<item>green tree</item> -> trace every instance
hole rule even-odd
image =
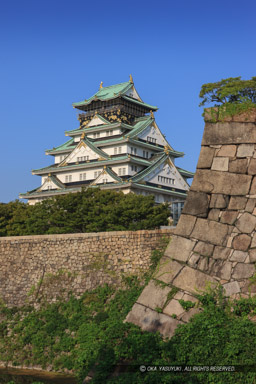
[[[217,106],[230,103],[243,103],[256,104],[256,77],[252,77],[251,80],[241,80],[241,77],[237,77],[233,78],[232,77],[213,83],[208,83],[203,85],[200,92],[199,97],[203,99],[200,104],[200,106],[204,106],[205,104],[214,103],[214,106]]]
[[[30,233],[29,232],[27,228],[27,221],[31,211],[32,207],[27,205],[27,204],[17,201],[9,203],[8,204],[9,208],[11,211],[10,216],[6,216],[6,232],[5,236],[14,236],[27,235]]]
[[[16,200],[16,201],[5,204],[6,203],[0,203],[0,236],[7,236],[8,234],[7,230],[7,226],[10,220],[12,219],[14,212],[17,208],[19,205],[23,204]]]
[[[25,235],[95,232],[121,230],[134,230],[159,228],[160,225],[166,225],[169,214],[168,206],[164,204],[156,206],[154,202],[154,197],[137,195],[131,193],[126,195],[121,192],[109,191],[102,191],[97,188],[90,188],[77,193],[72,193],[54,198],[45,200],[32,206],[22,203],[17,203],[13,209],[4,205],[0,209],[0,215],[2,208],[2,227],[0,218],[0,235],[4,236],[9,235]],[[8,209],[12,211],[9,215]]]

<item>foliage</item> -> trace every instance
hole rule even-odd
[[[215,373],[205,372],[180,374],[156,372],[140,372],[138,366],[143,365],[200,365],[204,366],[231,365],[253,365],[256,358],[256,325],[248,319],[256,312],[256,298],[242,299],[231,301],[224,298],[221,286],[214,290],[209,288],[207,292],[198,295],[203,311],[194,316],[189,323],[178,327],[173,338],[164,342],[159,334],[143,332],[137,326],[123,321],[142,289],[141,281],[135,279],[125,290],[115,291],[114,287],[102,286],[91,292],[85,292],[79,300],[71,295],[68,301],[51,304],[46,303],[38,309],[28,307],[8,309],[2,305],[0,316],[3,318],[0,347],[0,360],[11,361],[17,364],[28,364],[45,366],[52,365],[55,370],[67,369],[76,372],[80,383],[91,369],[94,373],[91,383],[125,384],[136,383],[169,383],[196,384],[208,382],[214,384],[255,383],[256,372]],[[121,368],[123,372],[117,376],[117,369]]]
[[[233,78],[229,78],[213,83],[209,83],[202,85],[202,87],[199,96],[202,100],[199,106],[205,106],[203,105],[214,103],[213,106],[218,107],[218,119],[223,118],[226,116],[234,115],[239,113],[244,112],[256,107],[256,77],[253,77],[249,80],[241,80],[241,77],[237,77]],[[212,109],[212,118],[216,117],[216,110]]]
[[[98,189],[89,188],[88,190],[72,194],[72,193],[54,198],[45,200],[32,206],[17,201],[6,204],[0,204],[0,236],[30,235],[64,233],[98,232],[103,231],[126,230],[154,229],[167,224],[167,219],[170,213],[167,204],[155,205],[153,196],[145,196],[132,194],[132,193],[125,195],[121,192],[109,191],[102,191]]]
[[[179,302],[181,306],[186,310],[184,311],[187,311],[195,306],[195,303],[191,302],[192,301],[187,301],[180,299]]]

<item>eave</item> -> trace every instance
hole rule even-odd
[[[35,175],[42,175],[50,173],[57,174],[63,172],[74,170],[86,169],[91,168],[97,168],[106,165],[111,165],[127,163],[132,161],[135,164],[139,164],[147,166],[151,165],[150,161],[143,158],[137,158],[132,156],[126,155],[122,156],[119,156],[115,158],[111,158],[107,160],[98,160],[80,163],[78,164],[74,164],[63,166],[60,167],[56,164],[46,167],[38,169],[32,170],[32,174]]]
[[[179,167],[176,167],[180,174],[185,177],[188,178],[193,178],[195,174],[195,173],[185,170]]]

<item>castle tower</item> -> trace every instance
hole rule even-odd
[[[182,205],[185,200],[189,186],[186,179],[193,177],[192,173],[175,166],[175,158],[185,155],[181,152],[175,151],[169,144],[157,125],[155,120],[154,113],[158,108],[143,102],[135,89],[132,77],[130,75],[130,81],[110,86],[104,87],[102,81],[98,91],[90,98],[81,102],[73,103],[73,107],[80,111],[79,118],[80,126],[76,129],[64,132],[70,139],[63,144],[46,151],[46,154],[54,157],[54,164],[40,169],[33,170],[32,174],[41,176],[41,186],[29,192],[20,194],[20,198],[28,199],[28,204],[34,204],[47,198],[71,192],[76,192],[88,187],[100,187],[100,188],[146,195],[153,194],[157,203],[168,202],[174,202],[178,205]]]

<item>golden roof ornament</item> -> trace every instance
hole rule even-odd
[[[103,87],[103,82],[101,81],[100,85],[100,89],[104,88]]]
[[[150,114],[152,119],[154,119],[154,114],[152,110],[150,110]]]
[[[84,131],[81,135],[81,139],[84,139],[85,137],[85,133]]]
[[[50,174],[49,172],[48,177],[51,177],[51,173]]]
[[[167,154],[169,154],[169,146],[164,146],[164,152]]]
[[[130,77],[129,81],[132,83],[134,83],[133,80],[133,78],[131,74],[130,73]]]

